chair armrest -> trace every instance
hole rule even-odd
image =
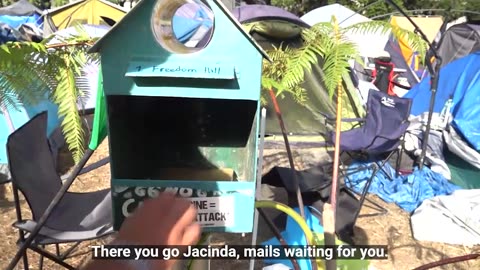
[[[324,117],[325,117],[326,121],[334,121],[336,117],[322,112],[318,112]]]
[[[393,85],[403,89],[406,90],[410,90],[411,88],[411,87],[403,85],[397,82],[393,81],[392,82]]]
[[[363,118],[342,118],[341,121],[344,122],[365,122],[365,119]],[[336,116],[329,115],[322,112],[318,112],[325,117],[326,121],[332,121],[332,122],[336,121]]]
[[[367,121],[363,118],[342,118],[341,121],[344,122],[364,122]]]

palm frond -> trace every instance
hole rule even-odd
[[[90,61],[92,61],[87,52],[88,46],[80,45],[69,46],[69,44],[81,44],[85,41],[88,41],[88,37],[79,36],[79,38],[71,37],[61,40],[65,46],[58,47],[53,45],[54,48],[49,50],[50,54],[49,60],[56,64],[51,69],[48,73],[54,71],[56,75],[55,78],[56,85],[52,95],[52,99],[59,107],[58,113],[62,120],[62,128],[66,142],[72,154],[75,161],[78,162],[84,153],[85,145],[85,134],[80,116],[78,110],[78,105],[89,94],[85,88],[80,88],[78,82],[82,75],[82,68]]]
[[[287,60],[288,67],[282,78],[282,83],[286,89],[293,89],[297,85],[304,81],[305,72],[311,72],[312,68],[312,65],[317,64],[319,60],[319,56],[323,56],[324,54],[323,38],[318,36],[318,33],[305,28],[303,35],[310,42],[304,42],[304,44],[301,48],[294,50],[288,52],[289,57]]]
[[[56,78],[58,83],[57,87],[54,92],[53,97],[54,102],[59,106],[58,112],[59,116],[63,118],[61,124],[65,139],[69,149],[72,153],[75,161],[79,160],[83,154],[84,146],[84,131],[80,117],[77,108],[78,90],[75,81],[74,67],[75,63],[71,59],[64,55],[64,66],[59,67],[58,73]]]
[[[312,30],[316,32],[322,37],[323,55],[323,80],[330,97],[331,99],[338,88],[338,84],[343,82],[343,78],[345,74],[348,74],[349,60],[354,59],[359,55],[355,44],[351,42],[347,39],[344,31],[339,27],[335,17],[333,15],[331,22],[327,23],[320,23],[313,26]]]
[[[428,48],[428,44],[422,37],[411,31],[402,28],[385,21],[368,21],[354,24],[343,29],[346,32],[350,31],[353,33],[358,33],[362,34],[371,33],[377,33],[386,34],[391,33],[395,39],[399,40],[404,39],[408,43],[407,45],[414,51],[418,52],[420,56],[420,59],[424,60]]]
[[[33,59],[33,56],[46,53],[45,48],[40,44],[17,42],[11,42],[0,45],[0,105],[6,107],[12,107],[18,110],[18,106],[24,104],[35,104],[48,94],[48,87],[35,72],[38,67]]]
[[[58,113],[61,120],[62,129],[67,144],[73,155],[75,162],[79,161],[84,151],[84,128],[76,105],[89,94],[78,86],[77,81],[81,76],[82,69],[87,62],[98,62],[98,56],[86,53],[89,47],[94,41],[81,26],[77,26],[78,35],[61,38],[53,35],[40,43],[26,42],[17,42],[0,45],[0,106],[17,106],[23,103],[34,104],[47,96],[60,107]],[[55,37],[59,44],[52,44],[48,43]]]

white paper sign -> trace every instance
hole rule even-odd
[[[234,196],[223,196],[221,197],[214,197],[192,198],[187,198],[197,210],[197,222],[203,227],[228,227],[234,225]]]

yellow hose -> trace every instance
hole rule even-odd
[[[305,235],[307,240],[307,244],[312,245],[316,245],[315,237],[313,233],[305,221],[296,211],[289,207],[284,204],[278,202],[272,201],[255,201],[255,208],[270,208],[278,210],[286,214],[292,218],[299,226]],[[316,259],[318,269],[324,269],[324,262],[320,259]]]
[[[296,211],[289,207],[281,203],[273,201],[256,201],[255,203],[255,207],[258,208],[272,208],[280,211],[283,212],[292,218],[300,227],[306,236],[307,242],[310,245],[315,245],[315,241],[314,236],[312,232],[308,226],[305,221]]]

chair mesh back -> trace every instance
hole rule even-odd
[[[367,102],[367,113],[364,123],[361,127],[341,132],[340,146],[343,151],[355,151],[360,150],[372,153],[383,153],[391,151],[397,148],[400,143],[400,139],[407,129],[409,125],[408,117],[409,117],[411,105],[411,99],[400,98],[389,95],[380,91],[370,90]],[[331,138],[334,142],[334,132]]]
[[[46,134],[47,126],[47,112],[42,112],[11,134],[8,138],[7,145],[8,161],[12,177],[12,182],[25,196],[32,211],[33,219],[40,218],[58,191],[61,187],[61,180],[57,174],[54,162],[49,146]]]
[[[374,135],[389,138],[398,138],[402,135],[397,133],[400,127],[404,125],[407,121],[410,113],[411,101],[410,99],[395,97],[382,92],[372,90],[369,93],[369,97],[367,103],[367,109],[366,124],[370,126],[371,129],[376,131]]]

